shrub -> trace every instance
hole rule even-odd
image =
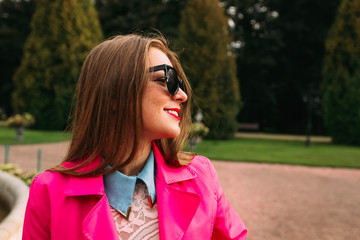
[[[91,49],[102,40],[102,34],[99,22],[97,18],[97,14],[91,1],[73,0],[38,0],[36,8],[31,21],[31,32],[24,46],[24,54],[20,66],[13,77],[15,89],[12,95],[12,101],[15,110],[19,112],[27,111],[32,113],[37,120],[34,127],[38,129],[45,129],[62,130],[65,128],[76,84],[80,71],[82,63],[87,53]]]
[[[38,173],[25,173],[23,172],[18,168],[14,165],[12,164],[6,164],[4,165],[0,165],[0,171],[3,171],[11,174],[21,179],[22,180],[29,186],[31,185],[31,183],[36,175]]]
[[[35,119],[32,115],[28,113],[23,113],[25,114],[17,114],[13,116],[8,118],[5,123],[5,126],[10,127],[15,127],[13,128],[22,127],[26,127],[30,126],[35,123]]]
[[[235,60],[234,56],[229,50],[229,45],[231,41],[231,37],[228,30],[228,23],[224,8],[220,6],[218,0],[189,0],[185,8],[182,12],[182,16],[178,31],[179,38],[176,44],[176,48],[181,48],[182,52],[180,56],[184,69],[188,76],[194,91],[196,99],[196,104],[202,110],[204,117],[203,123],[210,128],[208,136],[206,137],[214,139],[224,139],[233,137],[237,125],[236,116],[240,108],[239,88],[236,73]]]
[[[335,143],[345,144],[360,145],[360,52],[360,23],[359,19],[360,11],[360,0],[343,0],[339,8],[337,15],[329,33],[326,43],[326,53],[324,61],[323,74],[323,81],[322,85],[324,102],[325,124],[332,138]]]

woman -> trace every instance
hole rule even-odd
[[[83,65],[76,92],[76,105],[72,129],[72,137],[68,153],[61,165],[36,176],[32,184],[25,216],[23,239],[187,239],[246,239],[246,230],[242,222],[228,202],[219,184],[215,169],[207,158],[180,151],[186,138],[190,122],[190,107],[191,89],[175,54],[169,50],[165,40],[161,37],[146,37],[132,34],[124,36],[117,36],[102,43],[93,49],[87,57]]]

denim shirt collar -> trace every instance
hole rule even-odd
[[[151,151],[146,163],[142,171],[136,176],[127,176],[118,171],[107,174],[103,176],[104,183],[105,193],[109,201],[109,204],[119,212],[127,219],[128,219],[131,209],[132,202],[134,190],[136,183],[140,181],[146,184],[148,193],[148,197],[150,206],[152,206],[155,201],[156,197],[155,180],[155,164],[153,151]],[[105,169],[106,170],[110,168],[108,165]]]

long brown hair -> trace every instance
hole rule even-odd
[[[74,99],[75,105],[71,129],[72,135],[70,146],[67,155],[62,164],[50,170],[75,175],[100,175],[105,173],[101,170],[111,163],[112,167],[108,172],[121,169],[133,160],[138,150],[140,136],[143,128],[141,113],[143,92],[149,80],[148,61],[150,48],[157,48],[166,54],[179,76],[184,81],[188,100],[183,103],[180,114],[181,120],[180,124],[181,132],[177,138],[156,140],[156,143],[168,164],[175,166],[187,165],[191,160],[194,154],[180,151],[188,135],[188,131],[191,123],[190,105],[191,99],[191,88],[176,54],[169,49],[166,39],[160,35],[149,37],[133,34],[128,35],[116,36],[101,43],[90,52],[83,64]],[[100,153],[103,157],[102,164],[95,169],[87,171],[76,171],[92,162]],[[67,168],[62,165],[67,162],[79,163],[74,167]],[[121,159],[121,162],[113,162],[114,159]],[[130,151],[130,155],[125,155]]]

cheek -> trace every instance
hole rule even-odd
[[[144,103],[142,109],[142,119],[144,123],[151,121],[151,122],[155,120],[155,116],[156,116],[158,111],[156,111],[156,110],[151,103],[147,102],[149,103]]]
[[[157,87],[158,86],[148,86],[148,87],[143,95],[142,104],[142,114],[145,115],[152,115],[161,111],[168,100],[163,94]]]
[[[159,114],[162,107],[161,108],[161,103],[159,100],[154,94],[151,94],[148,92],[144,94],[144,95],[142,103],[142,120],[144,124],[151,122],[156,122],[156,118]]]

